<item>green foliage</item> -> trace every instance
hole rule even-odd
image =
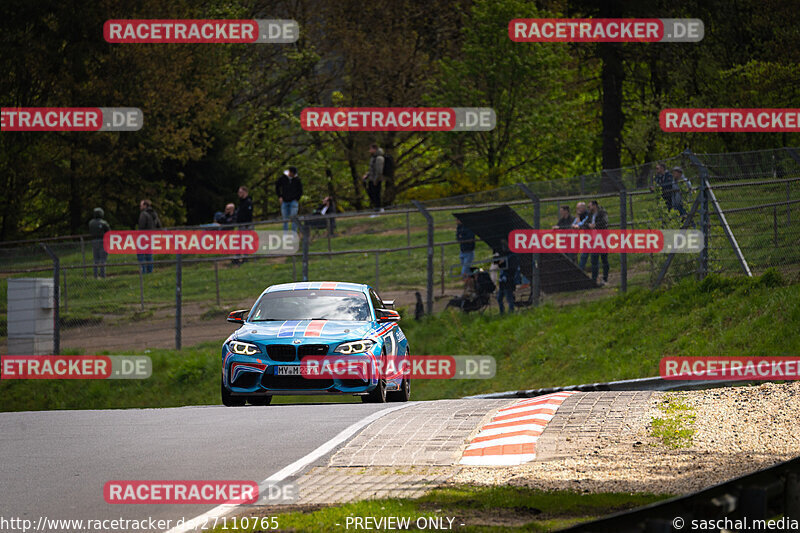
[[[695,432],[694,425],[696,416],[693,409],[674,394],[667,394],[658,407],[661,413],[651,418],[651,436],[661,441],[663,445],[672,448],[685,448],[691,446]]]

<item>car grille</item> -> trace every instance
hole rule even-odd
[[[333,380],[327,379],[307,379],[301,376],[279,376],[264,374],[262,380],[262,385],[269,389],[298,390],[313,390],[315,389],[322,390],[330,388],[333,384]]]
[[[327,355],[329,346],[325,344],[304,344],[297,347],[298,355],[301,358],[306,356],[310,356]]]
[[[272,345],[267,345],[266,348],[268,356],[274,361],[285,362],[292,362],[296,360],[296,349],[294,345],[278,344],[274,344]]]

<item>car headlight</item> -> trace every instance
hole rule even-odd
[[[334,352],[347,355],[350,354],[361,353],[369,351],[374,346],[375,342],[371,340],[361,340],[357,341],[351,341],[343,343],[337,346]]]
[[[232,353],[243,355],[253,355],[262,352],[257,345],[251,343],[239,341],[230,341],[229,346]]]

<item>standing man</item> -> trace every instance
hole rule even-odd
[[[580,201],[576,205],[576,216],[572,223],[572,229],[588,229],[587,223],[589,219],[589,214],[585,202]],[[582,271],[585,269],[586,263],[589,257],[589,253],[582,253],[579,259],[579,267]]]
[[[551,229],[570,229],[573,223],[573,219],[570,213],[570,209],[568,205],[563,205],[559,207],[559,218],[556,224]]]
[[[162,226],[159,218],[149,199],[144,199],[140,201],[140,214],[138,222],[138,230],[149,230],[160,229]],[[142,274],[153,273],[153,257],[152,253],[138,253],[137,258],[141,265]]]
[[[238,190],[238,196],[240,200],[238,208],[236,211],[235,223],[239,224],[239,230],[247,230],[252,229],[253,213],[253,202],[251,197],[249,197],[249,192],[247,186],[241,185]]]
[[[288,231],[288,220],[297,215],[299,208],[299,201],[303,193],[302,184],[295,166],[290,166],[278,179],[276,185],[276,193],[280,202],[282,218],[284,219],[283,230]],[[293,231],[297,231],[297,224],[293,219],[292,224]]]
[[[503,303],[504,298],[508,301],[509,312],[513,313],[515,305],[514,294],[516,286],[520,263],[517,255],[510,251],[507,239],[501,239],[501,247],[500,256],[496,261],[499,267],[499,284],[497,298],[500,314],[504,314],[505,311]]]
[[[463,224],[460,219],[457,219],[457,226],[456,237],[460,247],[460,259],[462,280],[466,280],[471,273],[471,266],[474,259],[475,251],[475,236],[474,232]]]
[[[94,278],[98,278],[98,273],[100,278],[105,278],[105,264],[108,255],[104,248],[103,238],[105,233],[110,231],[110,225],[103,219],[104,213],[102,208],[96,207],[93,211],[93,217],[89,223],[89,232],[92,240],[91,240],[93,255],[93,270]]]
[[[384,152],[377,144],[373,143],[369,149],[370,155],[369,168],[362,178],[366,183],[368,195],[373,209],[378,212],[383,212],[384,210],[381,204],[381,186],[384,175],[384,169],[385,161]]]
[[[594,200],[590,202],[589,208],[591,213],[590,223],[588,225],[589,229],[604,230],[608,229],[608,219],[607,212]],[[599,266],[599,260],[602,260],[603,268],[603,278],[600,285],[604,285],[608,282],[609,265],[607,253],[591,253],[592,281],[597,282]]]
[[[672,205],[679,213],[681,217],[685,217],[687,213],[683,205],[681,186],[680,188],[681,182],[685,182],[687,185],[690,192],[691,190],[691,183],[683,174],[682,168],[678,166],[673,168],[671,173],[673,182],[672,185]]]
[[[658,163],[656,166],[656,172],[651,190],[655,190],[656,186],[660,191],[661,195],[665,202],[667,209],[671,210],[673,206],[672,202],[673,198],[673,180],[672,175],[668,172],[664,163]]]

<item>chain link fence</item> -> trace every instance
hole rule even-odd
[[[653,187],[654,163],[561,180],[540,181],[503,187],[477,193],[397,206],[382,212],[339,213],[325,217],[299,217],[304,241],[300,252],[283,256],[248,256],[244,262],[226,256],[155,256],[152,273],[144,273],[135,255],[108,255],[103,272],[95,271],[92,242],[85,235],[25,242],[0,243],[0,353],[7,353],[7,279],[23,277],[47,277],[58,280],[58,340],[61,353],[94,353],[179,347],[223,339],[232,330],[224,319],[231,309],[249,308],[263,288],[276,283],[309,280],[330,280],[368,283],[411,313],[420,301],[426,312],[438,312],[464,291],[454,215],[510,207],[529,227],[547,229],[557,223],[559,206],[567,205],[574,217],[577,202],[598,201],[608,214],[609,228],[644,229],[701,228],[709,240],[705,254],[608,254],[608,283],[602,286],[591,284],[593,257],[567,256],[556,261],[547,254],[526,259],[531,267],[517,288],[516,299],[520,307],[541,302],[576,302],[638,287],[654,287],[710,272],[756,275],[774,267],[794,278],[800,269],[800,205],[800,158],[794,149],[727,154],[683,154],[663,160],[667,168],[681,167],[686,180],[681,182],[682,213],[674,206],[670,209],[660,188]],[[480,238],[476,239],[474,266],[491,271],[495,250]],[[282,220],[257,221],[256,230],[282,230]],[[484,230],[503,229],[509,220],[489,219]],[[581,276],[592,288],[576,290],[576,276]],[[598,279],[602,279],[603,260],[597,256]],[[497,307],[493,294],[488,307]]]

